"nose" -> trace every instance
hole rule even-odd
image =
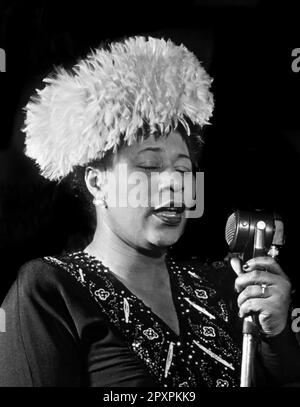
[[[159,174],[158,188],[160,192],[164,191],[165,190],[170,190],[175,193],[183,191],[183,177],[181,173],[177,171],[176,172],[173,168],[169,168],[160,173]]]

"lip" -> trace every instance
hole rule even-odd
[[[154,211],[153,216],[154,216],[164,223],[171,226],[177,226],[181,223],[182,217],[182,213],[166,211],[163,211],[156,213]]]
[[[154,212],[161,210],[164,208],[168,209],[169,208],[175,208],[180,212],[178,213],[183,213],[185,209],[185,207],[184,203],[181,202],[169,201],[158,206],[153,209]]]

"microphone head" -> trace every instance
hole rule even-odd
[[[257,230],[260,229],[263,240],[264,250],[260,250],[260,254],[256,254],[257,255],[267,254],[269,247],[273,244],[273,240],[275,229],[274,215],[261,211],[252,212],[248,211],[237,210],[229,216],[226,224],[225,233],[225,238],[231,252],[239,253],[243,253],[243,260],[249,259],[255,257],[255,246],[254,242]]]
[[[236,234],[237,226],[238,220],[237,222],[237,217],[236,212],[233,212],[228,218],[226,223],[225,232],[225,238],[228,245],[231,250],[234,248],[234,244]]]

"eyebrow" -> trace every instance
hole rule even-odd
[[[160,147],[147,147],[143,149],[138,152],[139,155],[141,152],[148,151],[160,152],[163,151]],[[181,153],[180,152],[177,156],[177,158],[186,158],[190,160],[191,161],[192,161],[190,157],[188,155]]]

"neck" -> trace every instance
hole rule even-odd
[[[125,242],[113,232],[109,228],[103,221],[101,227],[97,227],[93,240],[85,249],[87,253],[97,258],[115,274],[120,278],[126,281],[132,281],[140,286],[147,287],[147,284],[158,286],[167,275],[167,270],[165,262],[166,250],[156,253],[152,252],[140,251]]]

